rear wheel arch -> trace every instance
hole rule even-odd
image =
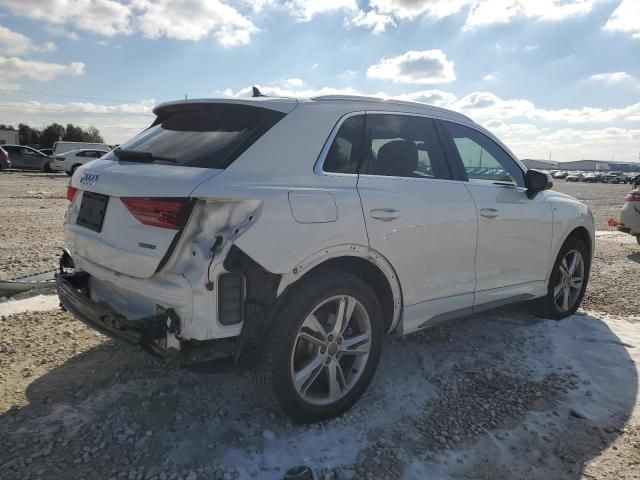
[[[324,270],[329,270],[349,273],[363,280],[375,293],[381,305],[385,324],[385,331],[390,332],[398,325],[402,307],[402,296],[400,284],[397,275],[387,260],[376,252],[362,246],[340,246],[340,249],[327,249],[311,257],[297,266],[292,273],[283,276],[278,291],[278,296],[286,296],[288,289],[313,272]]]

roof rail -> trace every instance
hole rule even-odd
[[[373,102],[380,102],[397,105],[403,105],[435,111],[445,112],[449,114],[457,115],[467,120],[471,121],[473,120],[461,113],[441,107],[434,106],[429,104],[418,102],[398,100],[391,98],[384,98],[368,96],[350,95],[324,95],[320,96],[311,97],[311,100],[318,101],[350,101]]]

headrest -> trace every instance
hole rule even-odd
[[[418,149],[414,142],[406,140],[395,140],[385,144],[379,149],[376,164],[376,175],[395,176],[414,177],[414,172],[418,166]]]

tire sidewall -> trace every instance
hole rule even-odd
[[[381,308],[378,301],[370,287],[357,277],[347,273],[326,271],[316,276],[317,281],[305,282],[288,294],[283,307],[277,315],[265,348],[273,349],[273,385],[278,401],[285,412],[295,420],[304,423],[319,421],[337,416],[354,404],[367,388],[376,370],[380,357],[384,332],[384,325]],[[335,403],[327,405],[313,405],[303,400],[296,392],[290,372],[290,357],[299,328],[308,315],[324,300],[339,295],[348,295],[357,299],[367,311],[372,328],[371,348],[367,364],[360,377],[349,393]]]
[[[551,273],[548,286],[548,290],[546,300],[546,308],[547,314],[550,318],[558,320],[572,315],[576,312],[580,305],[584,296],[588,282],[590,273],[591,260],[588,247],[581,241],[570,237],[565,243],[558,254]],[[585,268],[584,275],[583,284],[575,303],[568,311],[564,312],[560,311],[557,307],[554,298],[554,289],[559,281],[560,272],[558,267],[564,258],[570,250],[576,250],[580,252],[583,257],[584,267]]]

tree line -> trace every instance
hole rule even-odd
[[[104,140],[99,131],[96,127],[91,126],[85,130],[81,127],[69,123],[65,126],[57,123],[53,123],[41,129],[34,128],[20,122],[17,128],[20,144],[33,146],[37,145],[41,148],[51,148],[54,142],[59,141],[89,142],[94,143],[104,143]],[[17,130],[13,126],[0,124],[0,129],[13,130]]]

